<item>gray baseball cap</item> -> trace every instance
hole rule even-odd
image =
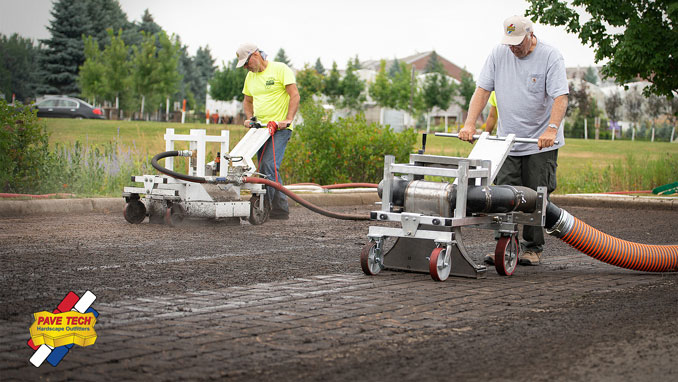
[[[240,45],[236,53],[238,60],[236,67],[239,68],[245,65],[245,64],[249,58],[254,52],[258,51],[257,45],[250,43],[245,43]]]

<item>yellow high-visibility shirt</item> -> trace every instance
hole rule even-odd
[[[269,61],[265,70],[259,73],[249,72],[246,77],[242,93],[253,98],[253,109],[254,115],[261,124],[265,126],[270,121],[280,121],[286,119],[289,108],[289,103],[290,97],[286,90],[287,85],[297,83],[293,72],[288,66],[283,63]],[[288,128],[292,129],[291,124]]]

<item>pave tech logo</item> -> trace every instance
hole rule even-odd
[[[53,366],[57,366],[74,345],[87,346],[94,344],[97,337],[94,327],[99,312],[90,307],[96,298],[92,292],[87,291],[80,297],[71,290],[52,313],[45,311],[34,313],[35,320],[29,329],[31,338],[27,343],[35,352],[30,359],[30,363],[39,368],[45,360]]]

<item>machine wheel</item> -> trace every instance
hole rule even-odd
[[[268,199],[266,198],[266,194],[254,194],[250,199],[250,215],[247,220],[253,225],[260,225],[268,220],[270,211]],[[263,211],[260,207],[260,198],[264,197],[264,208]]]
[[[133,200],[125,204],[123,211],[123,215],[126,221],[132,224],[137,224],[142,223],[146,216],[146,208],[144,204],[139,200]]]
[[[495,251],[495,262],[494,262],[496,270],[499,275],[508,276],[512,275],[516,268],[518,262],[519,246],[517,235],[514,234],[509,236],[503,236],[498,240]]]
[[[360,261],[362,270],[365,274],[370,276],[378,274],[383,268],[383,257],[375,242],[370,242],[365,245],[361,251]]]
[[[175,226],[181,223],[185,216],[185,212],[182,206],[178,204],[173,204],[166,209],[164,216],[164,223],[170,226]]]
[[[447,251],[446,247],[438,247],[432,251],[431,255],[429,259],[429,268],[430,274],[433,280],[438,281],[445,281],[449,277],[451,270],[451,257]]]

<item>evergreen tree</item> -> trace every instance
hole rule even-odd
[[[589,66],[584,76],[584,80],[592,84],[597,85],[598,83],[598,76],[597,71],[593,67]]]
[[[440,73],[446,75],[448,74],[442,63],[438,57],[437,53],[434,50],[430,55],[423,73]]]
[[[110,40],[107,30],[109,28],[115,31],[122,29],[129,29],[131,25],[128,21],[126,15],[122,10],[117,0],[87,0],[88,17],[91,24],[89,34],[93,36],[98,42],[101,50]]]
[[[394,78],[397,76],[401,69],[400,61],[396,58],[394,58],[393,62],[389,68],[388,75],[390,78]]]
[[[154,20],[148,9],[145,9],[144,13],[142,16],[141,23],[136,27],[139,33],[143,32],[149,35],[155,35],[161,32],[162,29]]]
[[[79,67],[85,62],[83,36],[88,35],[90,31],[90,25],[87,15],[87,3],[79,0],[58,0],[54,5],[51,13],[52,19],[48,28],[52,38],[40,41],[46,46],[40,59],[40,64],[45,73],[45,86],[42,90],[47,93],[73,95],[78,95],[80,92],[78,88],[77,79]]]
[[[291,63],[285,52],[283,48],[280,48],[275,57],[274,61],[283,63],[291,67]]]
[[[196,106],[196,102],[195,95],[192,89],[198,86],[196,84],[199,74],[195,67],[194,59],[187,54],[187,46],[184,45],[179,47],[179,57],[177,66],[177,70],[183,79],[179,84],[177,93],[174,95],[174,99],[179,100],[187,99],[187,108],[191,109]]]
[[[333,62],[333,65],[328,76],[325,77],[323,81],[323,88],[324,94],[328,97],[331,104],[336,105],[338,102],[342,94],[341,82],[341,78],[338,70],[336,62]]]
[[[357,70],[362,69],[362,66],[357,54],[355,56],[352,64],[354,69]]]
[[[214,75],[216,68],[209,47],[205,46],[205,47],[199,47],[193,60],[196,72],[196,78],[193,84],[194,86],[191,90],[195,95],[197,104],[204,105],[206,98],[206,93],[207,85]]]
[[[324,76],[325,72],[325,69],[319,57],[318,57],[315,64],[314,69],[315,67],[316,72],[322,76]]]
[[[35,47],[32,40],[22,37],[15,33],[8,38],[0,33],[0,93],[5,95],[6,99],[10,102],[14,93],[17,100],[25,102],[36,97],[36,85],[39,80],[37,73],[38,71],[37,59],[40,53],[39,48]]]

